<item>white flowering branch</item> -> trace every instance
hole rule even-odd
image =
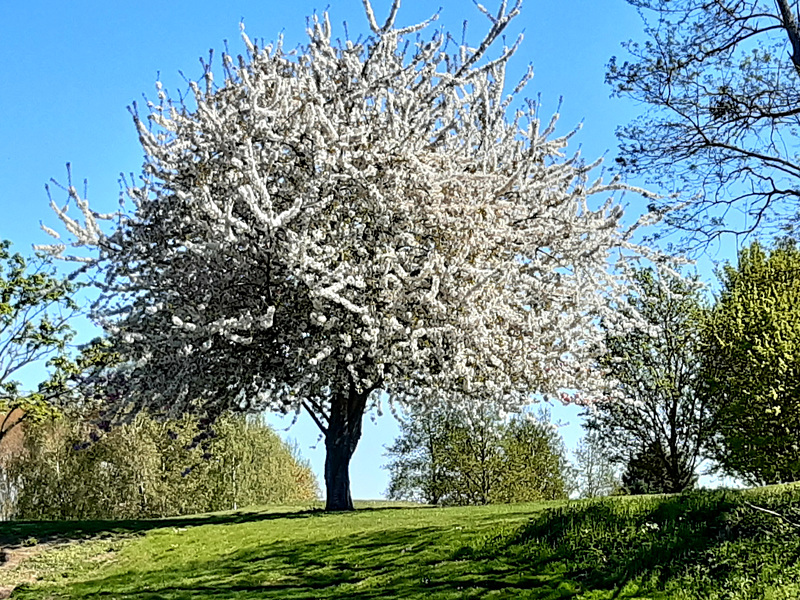
[[[309,411],[326,436],[329,456],[352,455],[364,413],[379,403],[378,389],[397,402],[423,404],[443,395],[474,403],[500,399],[511,409],[537,391],[559,397],[579,389],[587,399],[607,394],[609,385],[595,360],[603,353],[603,319],[629,329],[637,317],[615,315],[616,305],[629,292],[621,265],[653,254],[634,245],[620,226],[622,211],[612,194],[628,188],[619,181],[588,180],[592,167],[565,153],[569,136],[555,137],[556,115],[542,131],[534,103],[524,103],[509,116],[508,107],[530,78],[530,73],[504,98],[506,65],[520,42],[489,58],[490,49],[520,10],[521,1],[492,13],[479,6],[491,23],[488,33],[476,49],[463,44],[452,55],[444,51],[447,37],[435,32],[426,42],[419,35],[426,25],[394,29],[400,1],[395,0],[384,24],[379,26],[369,0],[363,0],[372,36],[362,43],[332,44],[328,16],[310,19],[308,45],[287,54],[280,43],[259,48],[242,31],[246,57],[222,56],[226,82],[217,88],[207,67],[205,85],[192,84],[191,103],[171,100],[161,85],[146,117],[131,109],[144,153],[143,184],[127,189],[134,209],[117,216],[117,228],[106,236],[86,201],[70,186],[68,195],[81,212],[82,223],[52,204],[75,246],[86,248],[102,276],[102,293],[94,314],[114,339],[114,350],[130,363],[128,404],[167,412],[239,410]],[[592,209],[596,196],[609,198],[600,208]],[[60,255],[63,243],[49,248]]]

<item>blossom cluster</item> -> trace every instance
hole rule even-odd
[[[495,59],[488,54],[519,10],[519,4],[489,14],[490,30],[477,48],[457,44],[440,30],[424,38],[428,23],[396,29],[397,0],[382,26],[365,0],[372,35],[362,41],[333,42],[327,14],[309,21],[307,45],[287,52],[281,42],[259,47],[242,31],[246,55],[223,55],[224,81],[217,83],[210,65],[202,81],[191,84],[192,97],[174,101],[160,85],[145,117],[132,109],[145,157],[141,185],[128,187],[129,204],[118,215],[97,215],[72,187],[69,194],[82,214],[82,223],[52,204],[77,247],[91,250],[72,257],[98,269],[101,296],[93,311],[130,367],[127,403],[171,414],[202,409],[217,413],[223,409],[297,411],[304,405],[323,423],[342,391],[384,391],[393,403],[418,404],[446,396],[477,403],[490,400],[514,408],[535,392],[558,396],[580,390],[588,399],[606,393],[608,384],[597,364],[605,336],[598,323],[623,330],[635,325],[637,317],[614,309],[628,291],[622,264],[648,255],[646,250],[633,245],[620,223],[622,212],[614,193],[628,188],[618,180],[589,179],[595,166],[566,151],[569,136],[555,135],[557,116],[542,124],[535,103],[516,101],[531,73],[509,93],[506,87],[506,67],[517,45],[503,48]],[[60,255],[66,246],[55,244],[48,250]],[[110,232],[99,226],[104,217],[112,223]],[[367,409],[381,401],[375,392]]]

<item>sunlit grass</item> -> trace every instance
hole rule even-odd
[[[800,505],[800,487],[782,487],[743,493],[698,493],[682,496],[460,508],[409,507],[372,503],[351,514],[326,514],[314,507],[281,507],[154,521],[10,524],[0,527],[6,545],[33,537],[48,548],[14,567],[0,570],[0,585],[20,584],[11,598],[35,599],[98,598],[126,600],[181,600],[191,598],[242,599],[331,599],[582,598],[800,598],[800,531],[792,524]]]

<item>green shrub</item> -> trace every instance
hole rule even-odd
[[[21,519],[112,519],[158,517],[231,509],[249,505],[314,500],[317,496],[317,485],[309,466],[262,420],[247,419],[241,416],[222,419],[214,425],[214,435],[206,444],[190,446],[201,431],[197,422],[188,418],[159,422],[142,413],[131,423],[114,429],[94,441],[89,426],[80,421],[58,420],[27,429],[22,452],[10,459],[7,470],[17,489],[15,516]]]

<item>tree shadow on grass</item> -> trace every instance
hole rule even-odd
[[[207,525],[243,523],[282,518],[306,518],[321,511],[313,510],[303,510],[294,512],[238,512],[167,518],[132,520],[45,521],[13,521],[0,524],[0,544],[7,546],[18,545],[31,538],[41,542],[57,542],[79,540],[95,537],[114,536],[143,533],[152,529],[172,527],[179,528]]]
[[[149,569],[114,574],[64,586],[19,588],[12,597],[29,600],[44,597],[131,600],[185,600],[199,598],[226,600],[264,599],[303,600],[316,598],[365,600],[387,598],[451,600],[458,598],[530,599],[569,598],[576,593],[558,573],[534,573],[527,565],[518,565],[493,558],[465,558],[457,551],[462,545],[452,525],[417,527],[406,524],[402,527],[333,538],[324,541],[282,540],[266,543],[256,549],[238,550],[217,556],[212,560],[179,563],[156,559]]]
[[[0,522],[0,546],[18,546],[31,539],[41,542],[63,542],[93,538],[125,536],[141,534],[154,529],[167,528],[184,528],[208,525],[229,525],[283,519],[307,519],[328,514],[321,508],[298,508],[296,509],[250,509],[174,517],[146,519],[114,520],[58,521],[14,521]],[[394,506],[361,508],[349,514],[360,514],[378,511],[389,511],[404,510],[409,507]],[[419,509],[434,508],[420,505]]]

